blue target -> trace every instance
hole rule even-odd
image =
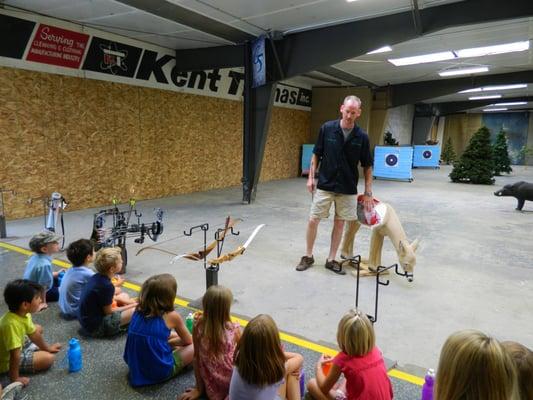
[[[423,158],[425,159],[429,159],[432,157],[432,153],[431,150],[425,150],[423,153]]]
[[[394,154],[387,154],[385,158],[386,165],[392,167],[397,166],[398,162],[398,156]]]

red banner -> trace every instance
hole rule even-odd
[[[59,28],[47,25],[41,24],[38,29],[34,38],[27,56],[27,60],[37,62],[78,69],[80,65],[87,46],[89,35]]]

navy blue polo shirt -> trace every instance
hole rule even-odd
[[[340,120],[335,120],[324,123],[320,129],[319,135],[313,151],[317,156],[320,163],[318,183],[317,188],[323,190],[343,194],[357,194],[358,172],[358,165],[360,162],[362,167],[371,167],[373,164],[368,135],[359,126],[355,125],[345,141],[343,132],[340,126]]]
[[[92,332],[96,330],[102,322],[105,315],[103,309],[104,307],[112,304],[114,295],[115,289],[109,277],[98,273],[97,273],[89,278],[82,291],[80,299],[79,315],[78,318],[82,327],[89,332]]]

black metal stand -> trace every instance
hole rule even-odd
[[[15,193],[11,190],[4,189],[0,188],[0,238],[6,238],[7,236],[6,226],[6,222],[4,210],[4,198],[3,196],[4,192],[13,194]]]
[[[191,227],[188,231],[184,231],[184,236],[192,236],[193,232],[199,230],[203,232],[204,239],[203,252],[204,255],[203,260],[204,268],[206,272],[206,290],[213,285],[218,285],[218,272],[220,267],[219,264],[209,265],[207,263],[207,257],[206,253],[207,245],[207,231],[209,230],[209,226],[208,222],[203,224]],[[214,236],[217,243],[217,257],[220,257],[224,245],[225,235],[221,238],[220,234],[225,231],[230,233],[236,236],[240,234],[240,232],[235,232],[232,227],[230,228],[218,228]],[[194,308],[201,309],[203,296],[189,303],[190,306]]]
[[[412,281],[412,274],[404,271],[400,272],[398,264],[394,264],[387,267],[382,266],[378,266],[376,273],[375,296],[375,302],[374,315],[367,314],[369,320],[373,323],[377,323],[378,313],[379,291],[379,286],[387,286],[391,283],[387,278],[386,282],[381,279],[381,275],[387,271],[393,268],[397,275],[406,277],[408,280]],[[345,262],[351,261],[355,263],[357,272],[356,279],[355,306],[358,309],[359,291],[360,267],[361,257],[359,255],[353,257],[346,260]]]

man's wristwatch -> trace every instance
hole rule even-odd
[[[364,194],[365,196],[372,197],[372,192],[369,192],[365,191]]]

